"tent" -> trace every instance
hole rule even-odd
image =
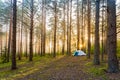
[[[85,56],[86,55],[83,51],[79,50],[78,50],[74,52],[73,56]]]

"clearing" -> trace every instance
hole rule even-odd
[[[51,56],[48,56],[44,57],[35,57],[33,62],[29,62],[25,59],[21,60],[23,61],[18,61],[18,69],[16,70],[10,70],[10,63],[5,63],[4,66],[1,66],[0,69],[0,80],[120,80],[120,73],[113,74],[107,73],[105,73],[106,66],[106,62],[104,62],[99,66],[94,66],[92,63],[92,59],[86,59],[86,56],[81,56],[77,57],[71,56],[60,56],[55,58],[49,57]],[[1,65],[3,65],[4,64],[0,64]]]

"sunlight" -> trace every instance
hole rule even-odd
[[[52,46],[52,42],[49,43],[50,47],[50,51],[51,53]]]
[[[83,45],[81,43],[80,45],[80,49],[82,49]]]

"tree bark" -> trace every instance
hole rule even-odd
[[[67,56],[69,53],[69,35],[68,37],[69,33],[69,0],[67,0]]]
[[[118,62],[116,52],[117,54],[116,50],[117,46],[116,48],[117,41],[116,30],[116,4],[115,6],[116,0],[107,0],[107,15],[108,19],[107,17],[108,23],[108,28],[107,32],[108,30],[107,35],[107,47],[108,61],[108,72],[113,73],[115,73],[119,71],[119,63]]]
[[[65,1],[64,1],[63,14],[64,15],[63,22],[64,20],[63,25],[63,36],[64,34],[63,40],[62,49],[62,53],[64,56],[65,50],[65,43],[66,37],[65,39],[66,33],[66,25],[65,21],[66,23],[65,16],[65,11],[66,7],[65,9],[66,4],[65,6]]]
[[[101,14],[102,18],[102,35],[101,48],[102,48],[101,55],[101,61],[105,60],[104,59],[104,36],[105,38],[104,33],[104,6],[103,8],[104,4],[104,0],[102,0],[102,16]]]
[[[56,34],[57,22],[57,1],[55,0],[54,8],[55,6],[54,15],[54,21],[55,19],[54,24],[54,46],[53,57],[56,57]]]
[[[12,63],[11,68],[12,70],[17,69],[16,64],[16,27],[17,15],[16,10],[17,12],[17,3],[16,5],[17,1],[15,0],[13,0],[13,17],[12,15],[13,19],[13,26],[12,30],[13,28],[12,33],[12,52],[11,50],[12,54]]]
[[[82,18],[81,23],[81,46],[82,44],[81,50],[85,51],[85,41],[84,37],[85,33],[85,15],[86,9],[85,9],[83,1],[85,0],[82,0],[82,4],[81,17]]]
[[[72,0],[70,0],[70,21],[69,34],[69,55],[71,55],[71,34],[72,22]]]
[[[22,46],[22,36],[23,30],[22,32],[23,24],[23,16],[24,18],[23,12],[24,0],[22,0],[22,16],[21,27],[21,31],[20,35],[21,33],[20,38],[20,61],[22,58],[22,49],[23,51]]]
[[[87,7],[88,11],[87,18],[88,22],[87,20],[88,24],[88,48],[87,53],[88,51],[87,57],[90,58],[91,48],[91,40],[90,42],[91,38],[91,25],[90,24],[91,20],[90,15],[91,17],[90,13],[91,15],[91,8],[90,4],[91,6],[91,1],[89,0],[87,0]]]
[[[30,4],[31,11],[30,20],[31,18],[30,27],[30,48],[29,61],[32,61],[33,55],[33,0],[31,0],[31,6]]]
[[[8,46],[7,58],[7,62],[9,62],[11,50],[11,37],[12,33],[11,35],[12,31],[12,15],[11,13],[10,25],[9,31],[9,35]]]
[[[96,18],[95,23],[95,46],[94,59],[94,63],[95,65],[99,65],[100,63],[99,57],[100,51],[99,37],[99,10],[100,4],[100,0],[96,0],[96,15],[94,16],[96,16],[95,20]]]
[[[46,11],[45,7],[46,5],[46,1],[44,0],[42,0],[42,22],[41,35],[41,56],[44,56],[45,54],[45,49],[46,45],[45,47],[46,43]]]
[[[78,1],[80,0],[77,0],[77,50],[80,50],[80,25],[79,22],[80,24],[79,19],[79,2]]]

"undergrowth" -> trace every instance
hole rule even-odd
[[[104,63],[99,64],[101,65],[95,65],[91,62],[86,63],[85,66],[87,67],[87,71],[86,69],[87,73],[91,74],[95,77],[100,77],[104,80],[107,80],[107,78],[105,74],[106,64]]]

